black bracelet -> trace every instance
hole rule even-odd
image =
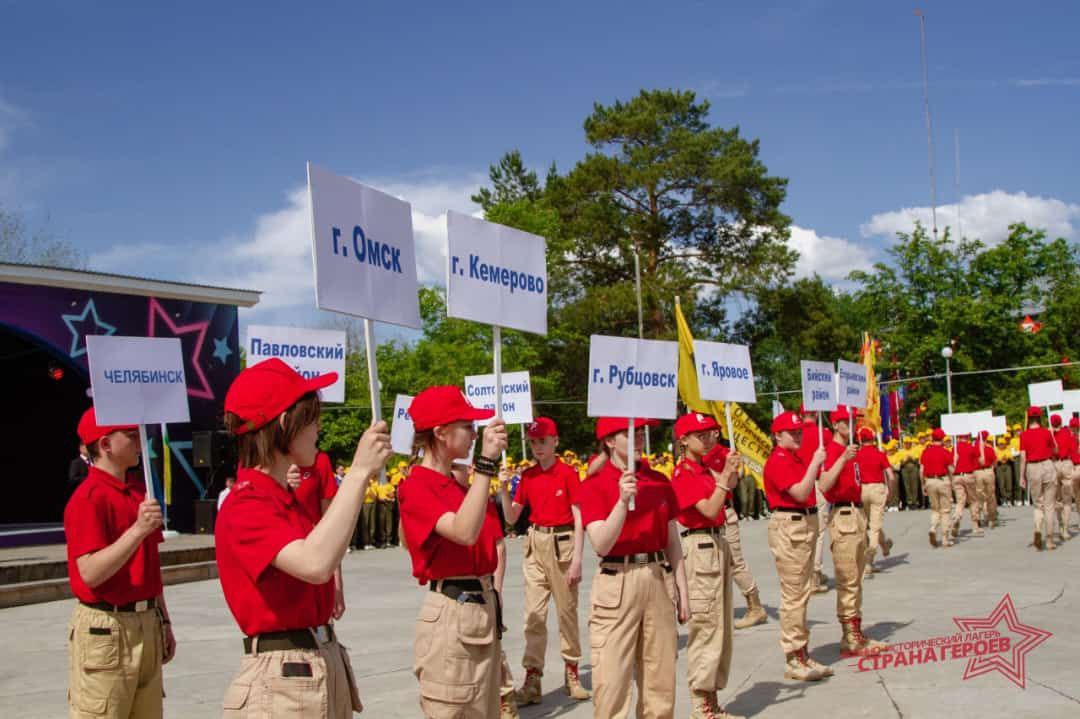
[[[497,461],[486,458],[487,457],[479,456],[474,461],[474,468],[475,472],[493,477],[498,475],[499,467]]]

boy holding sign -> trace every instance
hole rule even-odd
[[[1037,551],[1042,551],[1044,539],[1048,550],[1054,550],[1053,536],[1057,487],[1057,471],[1053,461],[1056,449],[1054,438],[1049,429],[1041,426],[1042,409],[1036,406],[1032,406],[1027,409],[1028,428],[1020,434],[1020,486],[1029,490],[1033,512],[1034,532],[1033,543]]]
[[[138,465],[141,449],[138,426],[99,426],[93,407],[83,413],[77,432],[92,462],[85,480],[80,483],[64,510],[70,588],[78,600],[68,628],[70,665],[69,703],[72,716],[133,717],[160,717],[162,713],[162,665],[173,658],[176,646],[163,594],[158,544],[163,541],[161,507],[155,499],[145,499],[142,485],[125,481],[127,470]]]

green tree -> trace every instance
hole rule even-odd
[[[85,256],[70,243],[58,237],[47,227],[30,228],[21,212],[0,208],[0,262],[6,262],[75,269],[84,269],[86,265]]]

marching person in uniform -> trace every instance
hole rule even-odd
[[[996,454],[992,443],[988,441],[990,432],[983,430],[980,434],[980,438],[977,448],[981,456],[980,464],[974,473],[977,501],[976,516],[981,526],[987,526],[992,528],[997,526],[997,500],[995,490],[995,470]]]
[[[814,593],[824,593],[828,591],[827,579],[823,571],[824,539],[830,516],[830,507],[822,492],[815,489],[815,500],[818,513],[818,523],[819,527],[814,554]],[[808,411],[801,404],[799,413],[803,421],[803,430],[801,444],[797,451],[804,465],[810,465],[814,452],[819,448],[818,413]],[[832,440],[832,431],[827,427],[823,427],[821,434],[822,447],[827,447]]]
[[[138,466],[141,450],[138,426],[99,426],[93,407],[82,414],[77,431],[91,464],[66,505],[64,515],[68,573],[72,593],[78,601],[68,625],[69,681],[69,715],[74,719],[96,717],[141,719],[162,717],[162,666],[174,657],[176,645],[163,593],[158,545],[162,540],[162,510],[157,500],[145,498],[144,485],[126,482],[127,469]]]
[[[1021,487],[1028,489],[1033,510],[1034,532],[1033,543],[1037,551],[1042,551],[1044,546],[1051,551],[1055,548],[1053,540],[1057,489],[1057,469],[1053,462],[1056,449],[1054,436],[1049,429],[1041,426],[1042,409],[1034,406],[1027,409],[1028,427],[1019,436]]]
[[[632,680],[637,683],[637,716],[652,719],[673,719],[675,702],[677,647],[676,615],[681,624],[689,618],[689,599],[681,545],[676,522],[677,501],[668,479],[644,465],[636,465],[633,474],[628,469],[628,418],[601,417],[597,420],[596,433],[605,462],[592,462],[595,472],[583,484],[578,500],[585,532],[601,560],[592,584],[589,619],[594,711],[594,717],[624,717],[629,716]],[[643,446],[646,426],[658,426],[656,420],[642,420],[635,427],[635,447]]]
[[[362,503],[364,485],[391,454],[386,423],[375,423],[359,440],[349,472],[320,520],[316,524],[287,485],[289,465],[308,466],[315,464],[321,403],[317,391],[337,381],[336,372],[305,379],[279,359],[269,359],[243,370],[232,383],[225,398],[225,427],[236,437],[239,464],[237,482],[217,521],[215,535],[219,578],[227,604],[244,635],[242,667],[224,694],[224,717],[317,716],[335,718],[349,717],[362,707],[345,646],[338,643],[331,621],[335,600],[333,576],[344,555]]]
[[[862,613],[863,578],[867,559],[867,523],[862,504],[863,488],[860,481],[860,465],[857,460],[859,449],[850,444],[851,418],[846,407],[842,406],[830,415],[834,440],[828,444],[819,486],[833,509],[829,528],[830,548],[834,563],[837,603],[837,616],[842,628],[841,657],[865,656],[879,652],[888,645],[865,637],[861,631]],[[874,465],[888,464],[884,458],[873,458]],[[875,473],[884,475],[879,465]]]
[[[1069,422],[1069,428],[1072,434],[1072,454],[1070,458],[1072,463],[1072,469],[1071,476],[1073,484],[1073,493],[1074,501],[1080,503],[1080,418],[1073,416]]]
[[[672,488],[678,501],[679,521],[686,529],[681,533],[689,593],[690,614],[687,650],[688,680],[691,693],[691,719],[718,719],[731,716],[719,706],[717,692],[726,687],[731,664],[733,639],[731,580],[732,562],[724,531],[726,520],[725,504],[728,493],[737,485],[742,458],[717,442],[718,426],[713,417],[691,412],[679,418],[675,423],[674,436],[682,451],[682,459],[673,471]]]
[[[1073,493],[1073,472],[1072,457],[1074,450],[1073,444],[1075,440],[1072,432],[1069,428],[1064,426],[1061,415],[1055,414],[1050,417],[1056,446],[1056,456],[1055,463],[1058,481],[1057,501],[1055,505],[1058,535],[1062,542],[1072,538],[1070,522],[1074,498]]]
[[[765,491],[771,513],[768,530],[768,542],[775,561],[781,589],[780,623],[781,627],[780,645],[786,656],[785,678],[806,681],[816,681],[833,674],[832,669],[813,660],[808,654],[809,632],[806,615],[814,578],[814,555],[818,530],[818,509],[815,494],[815,484],[826,455],[824,448],[818,446],[807,465],[798,454],[805,426],[799,415],[793,412],[784,412],[774,418],[771,427],[775,445],[764,468]]]
[[[415,578],[429,587],[416,624],[413,670],[419,681],[421,710],[426,717],[452,717],[464,719],[489,719],[499,716],[502,678],[501,601],[495,590],[493,576],[498,565],[497,546],[503,535],[494,503],[489,500],[490,481],[498,476],[500,456],[508,444],[504,421],[496,418],[484,430],[480,455],[474,459],[474,483],[466,490],[451,474],[453,460],[467,458],[476,439],[475,421],[490,419],[494,413],[471,406],[458,386],[439,386],[426,389],[414,398],[408,410],[415,426],[414,456],[422,449],[423,456],[399,487],[401,523]]]
[[[855,460],[861,486],[862,513],[869,530],[869,538],[865,562],[865,578],[871,577],[874,571],[873,562],[880,546],[883,556],[889,557],[893,544],[892,540],[888,539],[883,528],[885,508],[890,492],[888,487],[892,484],[893,470],[886,456],[876,445],[873,431],[868,427],[861,427],[858,432],[860,444]]]
[[[1013,493],[1015,486],[1012,461],[1013,457],[1008,438],[1000,435],[996,440],[995,464],[994,469],[998,500],[1004,505],[1012,505],[1014,497]],[[994,514],[996,522],[997,511],[995,508]]]
[[[530,507],[531,526],[525,539],[523,570],[525,585],[525,650],[522,664],[526,671],[524,683],[517,696],[518,704],[525,705],[540,703],[542,699],[541,681],[547,644],[547,614],[549,600],[554,599],[558,620],[561,652],[564,663],[564,689],[572,699],[587,700],[591,695],[581,684],[578,672],[581,650],[578,616],[578,588],[581,578],[584,535],[580,512],[575,503],[581,483],[578,473],[557,455],[558,431],[554,421],[546,417],[540,417],[528,426],[526,433],[535,464],[522,473],[512,501],[507,493],[501,494],[504,515],[508,524],[514,525],[525,506]]]
[[[950,547],[953,543],[951,535],[952,486],[953,460],[952,453],[945,449],[943,443],[946,436],[942,428],[935,428],[931,434],[932,442],[923,451],[920,458],[920,467],[922,492],[929,497],[931,508],[931,517],[929,533],[929,541],[932,547]]]
[[[971,441],[971,435],[964,435],[957,438],[954,453],[954,472],[952,480],[952,486],[955,498],[952,533],[954,537],[958,536],[961,521],[965,507],[969,509],[973,536],[983,536],[983,531],[979,524],[974,473],[983,460],[977,448]]]

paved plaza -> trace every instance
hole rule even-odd
[[[894,644],[950,637],[960,631],[954,618],[987,619],[1008,595],[1019,623],[1053,634],[1028,653],[1011,650],[1041,636],[1000,623],[966,625],[983,638],[982,651],[1010,639],[1010,651],[972,658],[951,658],[929,660],[924,647],[908,647],[901,653],[909,659],[905,666],[860,670],[853,661],[839,658],[840,628],[835,619],[835,592],[813,596],[810,607],[811,651],[817,659],[834,667],[837,676],[811,685],[784,680],[776,610],[779,600],[777,577],[766,544],[766,520],[742,522],[743,545],[769,615],[769,623],[736,633],[731,682],[720,698],[733,713],[757,717],[1040,717],[1080,717],[1080,537],[1051,552],[1036,553],[1029,545],[1032,525],[1030,508],[1002,508],[1003,525],[981,538],[969,537],[966,524],[955,548],[932,550],[927,541],[928,511],[886,514],[886,530],[895,541],[892,557],[879,561],[884,570],[866,583],[863,624],[868,635]],[[348,610],[337,628],[350,652],[368,717],[382,719],[419,717],[416,682],[411,672],[413,626],[423,591],[412,579],[404,550],[388,549],[349,554],[344,563]],[[176,659],[165,668],[166,716],[183,718],[220,716],[221,696],[240,662],[240,638],[215,580],[167,587],[166,591],[179,646]],[[0,654],[0,717],[66,717],[67,660],[64,631],[74,602],[69,600],[0,610],[4,649]],[[562,692],[556,625],[551,615],[544,704],[523,709],[522,717],[592,717],[591,704],[570,703]],[[520,683],[522,598],[521,540],[508,540],[510,561],[505,592],[507,634],[503,645]],[[679,653],[677,717],[689,715],[688,691],[685,685],[685,652]],[[581,616],[583,644],[586,648],[588,583],[596,567],[592,559],[586,565]],[[1026,688],[1021,689],[1002,674],[1023,665]],[[975,675],[985,663],[990,671],[964,679],[969,663]],[[587,655],[582,662],[582,677],[589,684]],[[736,591],[736,615],[742,614],[742,600]],[[831,560],[826,556],[826,573],[832,577]]]

